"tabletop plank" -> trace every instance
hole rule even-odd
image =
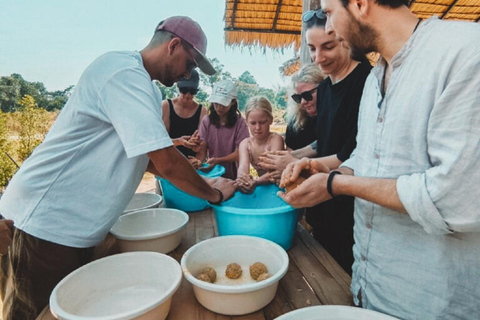
[[[273,300],[263,309],[253,313],[241,316],[229,316],[217,314],[203,307],[195,298],[192,285],[183,277],[179,288],[173,297],[170,312],[166,320],[272,320],[283,314],[293,310],[314,305],[329,304],[352,305],[352,297],[349,289],[351,278],[336,262],[328,253],[302,226],[298,224],[292,248],[287,251],[289,258],[289,267],[285,276],[280,280],[276,294]],[[202,211],[189,213],[189,221],[186,227],[180,246],[169,254],[179,262],[187,250],[198,242],[218,236],[218,230],[212,208]],[[109,234],[99,247],[95,251],[95,258],[119,253],[113,236]],[[50,320],[54,319],[47,306],[36,320]]]

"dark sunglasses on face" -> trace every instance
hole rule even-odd
[[[306,101],[311,101],[313,98],[312,94],[318,87],[319,86],[307,91],[305,91],[299,94],[294,94],[291,96],[293,100],[297,103],[301,103],[302,98]]]
[[[186,94],[189,93],[193,95],[197,94],[198,90],[198,89],[187,87],[181,87],[183,88],[179,88],[179,90],[182,94]]]
[[[323,20],[326,19],[326,15],[322,9],[321,8],[316,10],[312,10],[305,12],[302,16],[302,20],[303,22],[307,22],[311,20],[315,15],[319,20]]]

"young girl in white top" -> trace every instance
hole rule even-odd
[[[284,150],[284,139],[279,135],[270,131],[270,126],[273,122],[272,107],[270,101],[266,98],[262,96],[256,96],[249,99],[246,105],[245,110],[247,124],[249,128],[251,136],[240,143],[239,150],[239,161],[238,176],[236,182],[239,190],[245,193],[252,193],[257,185],[270,183],[281,176],[281,172],[274,171],[268,172],[258,166],[259,156],[266,151]],[[258,172],[258,178],[253,178],[250,174],[250,165]]]

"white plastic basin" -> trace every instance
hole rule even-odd
[[[313,306],[300,309],[289,312],[275,319],[276,320],[348,320],[397,320],[399,319],[381,313],[356,307],[325,305],[323,306]]]
[[[162,203],[163,199],[161,195],[153,193],[136,193],[132,198],[123,213],[124,214],[135,211],[152,208],[156,208]]]
[[[272,241],[257,237],[247,236],[223,236],[202,241],[190,248],[182,257],[181,264],[185,278],[192,283],[196,299],[205,307],[214,312],[227,315],[242,315],[257,311],[267,305],[275,296],[279,280],[286,274],[288,267],[288,256],[284,249]],[[268,271],[273,276],[258,283],[249,276],[249,266],[256,262],[261,262],[267,266]],[[243,270],[243,277],[234,280],[225,277],[225,269],[227,265],[234,262],[240,264]],[[214,268],[217,274],[217,281],[213,283],[208,283],[195,278],[205,266]]]
[[[162,253],[167,253],[175,249],[181,242],[183,231],[187,224],[189,219],[188,215],[184,212],[176,209],[156,208],[136,211],[120,216],[115,224],[110,231],[116,238],[121,252],[140,251],[152,251]]]
[[[132,252],[114,255],[92,262],[74,271],[64,278],[54,289],[50,297],[50,308],[53,314],[57,319],[76,320],[96,319],[109,320],[138,319],[158,319],[162,320],[166,318],[170,309],[172,296],[179,287],[182,277],[182,271],[177,261],[170,257],[162,254],[151,252]]]

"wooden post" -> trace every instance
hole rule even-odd
[[[302,22],[301,39],[300,58],[300,62],[301,66],[311,62],[311,58],[310,58],[308,46],[307,47],[305,36],[305,28]],[[302,12],[305,12],[311,10],[315,10],[319,8],[320,8],[320,0],[303,0],[303,8]]]

